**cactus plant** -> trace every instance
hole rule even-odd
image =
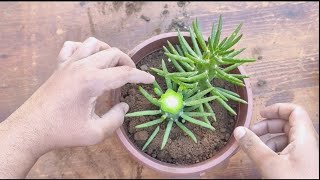
[[[208,89],[198,93],[194,92],[187,91],[180,86],[173,82],[168,78],[166,78],[166,82],[167,90],[164,92],[157,82],[158,81],[154,81],[153,86],[154,93],[159,97],[158,99],[149,94],[145,89],[140,86],[138,88],[141,94],[153,104],[159,107],[159,110],[150,110],[134,112],[126,114],[126,117],[142,116],[151,115],[159,115],[159,119],[147,122],[136,126],[135,128],[144,128],[156,125],[158,126],[149,138],[143,147],[143,151],[157,134],[159,131],[159,124],[162,123],[167,122],[167,126],[164,135],[161,147],[162,150],[166,143],[170,133],[173,124],[175,124],[188,135],[191,137],[194,142],[198,142],[195,136],[184,124],[186,121],[209,129],[214,130],[209,121],[204,122],[196,119],[193,117],[203,117],[214,116],[214,113],[200,113],[194,110],[208,102],[209,102],[217,98],[217,96],[204,97],[212,90]],[[162,60],[162,71],[167,72],[165,61]],[[174,74],[179,76],[180,75],[175,73],[169,74],[170,75]]]
[[[252,59],[246,59],[236,58],[237,55],[244,51],[244,48],[239,50],[231,49],[241,38],[242,34],[237,36],[242,25],[241,23],[230,36],[220,41],[222,26],[222,18],[220,15],[218,26],[216,31],[213,24],[211,34],[206,41],[204,40],[197,19],[192,24],[190,28],[190,35],[192,43],[190,46],[178,30],[179,45],[173,46],[168,40],[168,47],[163,47],[168,60],[175,68],[177,72],[169,72],[164,60],[162,60],[162,69],[151,68],[156,74],[164,78],[166,83],[167,88],[164,92],[156,80],[153,84],[153,91],[159,97],[156,98],[149,94],[146,90],[139,86],[139,90],[146,99],[159,108],[158,110],[150,110],[128,113],[126,117],[153,115],[159,115],[159,118],[136,126],[136,128],[143,128],[158,125],[144,145],[142,151],[150,144],[160,130],[159,123],[167,123],[162,142],[161,149],[165,148],[172,126],[175,124],[191,138],[195,142],[197,142],[195,135],[183,124],[187,122],[212,130],[214,129],[209,120],[209,116],[216,122],[215,114],[209,103],[214,100],[219,103],[232,114],[236,116],[236,112],[227,104],[228,99],[242,103],[247,103],[237,93],[218,87],[211,83],[214,78],[218,78],[239,86],[244,86],[243,79],[249,77],[245,75],[229,73],[230,71],[247,62],[252,62],[256,60]],[[202,117],[203,121],[193,118],[195,117]]]
[[[179,45],[174,46],[168,41],[168,47],[163,47],[165,54],[171,61],[174,67],[181,73],[179,77],[173,76],[167,77],[178,84],[187,88],[198,87],[198,91],[201,91],[205,89],[212,88],[210,94],[218,96],[217,101],[227,110],[234,115],[237,113],[225,102],[230,99],[238,102],[247,103],[241,99],[239,95],[233,92],[220,88],[215,87],[211,82],[214,78],[218,78],[239,86],[244,86],[242,80],[249,77],[248,76],[239,74],[233,74],[228,72],[247,62],[254,62],[256,59],[246,58],[237,58],[235,57],[245,50],[245,47],[239,50],[231,49],[241,39],[242,35],[237,36],[242,26],[241,22],[229,37],[225,37],[221,42],[220,40],[222,25],[222,18],[220,15],[218,26],[216,30],[213,23],[211,32],[211,36],[209,36],[207,42],[204,39],[199,26],[197,18],[192,24],[192,27],[189,28],[190,35],[192,43],[192,46],[188,44],[186,40],[178,30]],[[167,76],[165,72],[152,68],[159,76]],[[190,73],[195,73],[190,77]]]

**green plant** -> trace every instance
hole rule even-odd
[[[214,130],[209,120],[209,116],[216,122],[215,114],[209,103],[215,99],[226,109],[235,116],[236,112],[225,102],[231,100],[243,103],[247,103],[236,93],[222,88],[216,87],[211,83],[214,78],[218,78],[229,82],[239,86],[244,86],[243,79],[249,76],[238,74],[233,74],[228,72],[247,62],[252,62],[256,60],[248,59],[234,58],[244,50],[244,48],[239,50],[231,49],[241,38],[242,34],[237,36],[242,25],[241,23],[230,36],[220,41],[220,37],[222,26],[222,19],[220,15],[218,26],[216,31],[213,24],[211,35],[206,42],[203,37],[197,19],[192,24],[190,28],[190,35],[192,43],[192,48],[178,30],[179,45],[174,46],[168,41],[168,47],[163,47],[166,55],[177,71],[178,72],[169,72],[164,61],[162,59],[162,69],[150,68],[165,79],[167,90],[163,91],[156,80],[153,84],[154,88],[154,92],[158,97],[158,99],[151,95],[140,86],[139,90],[147,100],[159,108],[159,110],[150,110],[128,113],[126,117],[153,115],[159,115],[158,119],[138,125],[135,128],[143,128],[158,125],[141,150],[143,150],[148,146],[160,130],[159,124],[167,122],[167,124],[163,138],[161,148],[162,150],[166,144],[172,127],[174,123],[191,138],[194,142],[198,142],[195,136],[184,124],[186,121],[209,129]],[[193,118],[195,117],[201,117],[204,121]]]
[[[238,43],[242,36],[238,34],[242,26],[241,22],[229,37],[225,37],[221,42],[220,40],[222,25],[222,18],[220,15],[218,26],[216,29],[213,23],[211,32],[211,36],[209,36],[207,41],[205,41],[201,32],[197,19],[193,23],[189,30],[192,43],[190,46],[178,30],[179,45],[173,46],[168,40],[168,47],[163,47],[165,54],[172,63],[175,68],[180,72],[179,76],[167,76],[168,73],[155,68],[151,69],[161,76],[166,76],[179,85],[193,90],[200,91],[210,88],[212,88],[210,94],[218,96],[217,101],[227,110],[234,115],[237,113],[226,103],[229,99],[243,103],[248,103],[240,98],[238,94],[224,89],[215,87],[211,82],[214,78],[218,78],[239,86],[244,86],[243,81],[244,78],[248,78],[248,76],[239,74],[233,74],[229,72],[243,64],[249,62],[254,62],[256,59],[244,58],[237,58],[235,57],[245,50],[245,48],[238,50],[232,49],[235,44]]]
[[[167,126],[164,135],[161,147],[163,149],[168,139],[173,124],[175,124],[188,135],[191,137],[194,142],[198,142],[195,136],[187,127],[183,126],[186,121],[209,129],[214,130],[209,121],[203,122],[192,117],[206,117],[211,116],[215,118],[214,113],[207,113],[194,111],[194,110],[215,99],[219,97],[215,96],[206,97],[204,96],[210,92],[212,88],[207,89],[197,93],[189,91],[173,82],[169,78],[165,78],[167,87],[165,93],[155,80],[153,84],[154,88],[154,92],[159,98],[155,98],[145,90],[140,85],[138,89],[143,96],[147,99],[153,104],[159,107],[159,110],[150,110],[134,112],[126,114],[126,117],[142,116],[153,115],[159,115],[159,118],[136,126],[135,128],[144,128],[156,125],[158,125],[143,147],[142,149],[144,150],[154,138],[159,131],[159,124],[167,122]],[[165,61],[162,60],[162,70],[160,71],[168,72],[166,66]],[[179,76],[179,73],[168,73],[168,76]]]

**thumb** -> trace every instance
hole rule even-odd
[[[277,154],[271,150],[268,146],[263,143],[257,135],[256,135],[250,130],[244,127],[240,126],[234,130],[234,134],[235,138],[243,151],[247,154],[252,161],[259,167],[263,166],[264,162],[269,158],[273,158]]]
[[[123,102],[122,102],[120,103],[119,103],[114,106],[105,114],[97,121],[97,125],[103,130],[104,134],[108,136],[110,135],[121,126],[124,120],[124,117],[127,112],[129,109],[129,105]]]

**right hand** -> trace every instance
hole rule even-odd
[[[259,122],[251,127],[251,130],[244,127],[237,127],[234,132],[235,137],[243,151],[249,156],[260,172],[263,178],[284,178],[288,179],[293,178],[319,178],[319,137],[307,112],[299,106],[287,103],[278,103],[265,108],[260,113],[262,117],[267,118],[264,120]],[[286,134],[276,136],[267,141],[265,145],[258,137],[269,133],[284,133]]]

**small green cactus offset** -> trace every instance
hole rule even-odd
[[[150,110],[128,113],[126,117],[153,115],[159,115],[159,119],[144,123],[136,126],[136,128],[143,128],[158,125],[144,145],[142,151],[150,144],[160,130],[159,123],[167,123],[166,129],[163,138],[161,149],[165,147],[167,141],[173,124],[175,124],[191,138],[195,142],[197,142],[195,135],[183,124],[187,122],[192,123],[214,131],[214,127],[210,123],[209,118],[216,122],[214,110],[210,107],[210,102],[215,100],[233,115],[237,114],[227,103],[228,99],[242,103],[247,103],[237,93],[215,86],[211,82],[215,77],[239,86],[244,86],[243,79],[249,76],[238,74],[233,74],[229,72],[245,63],[255,61],[255,59],[243,58],[237,58],[235,57],[246,49],[235,50],[231,48],[241,39],[242,34],[238,36],[242,24],[239,25],[229,37],[225,37],[221,42],[220,38],[222,27],[222,17],[220,16],[217,28],[212,26],[211,36],[205,41],[201,32],[197,19],[192,24],[190,28],[190,36],[192,44],[189,44],[178,30],[179,45],[172,45],[168,40],[168,47],[163,47],[168,60],[175,68],[176,72],[169,72],[164,61],[162,59],[162,69],[151,68],[156,74],[165,78],[167,88],[164,92],[156,81],[153,84],[154,88],[154,92],[158,97],[158,99],[151,95],[140,86],[139,89],[146,99],[159,108],[159,110]],[[193,118],[200,117],[204,121]]]
[[[134,112],[126,114],[126,117],[142,116],[153,115],[159,115],[159,119],[156,119],[136,126],[135,128],[144,128],[156,125],[158,126],[149,138],[143,147],[143,150],[148,146],[159,131],[159,124],[167,122],[167,126],[164,135],[161,147],[163,149],[168,139],[173,124],[175,124],[183,130],[186,134],[190,136],[194,142],[198,142],[195,136],[188,128],[183,125],[186,121],[209,129],[214,130],[209,121],[204,122],[196,119],[193,117],[206,117],[210,116],[215,118],[215,113],[207,113],[195,111],[194,110],[204,106],[204,104],[209,102],[217,98],[217,96],[204,97],[211,91],[211,89],[207,89],[198,93],[194,92],[188,91],[170,80],[168,77],[166,80],[167,90],[164,92],[157,82],[155,80],[153,84],[154,88],[154,92],[160,99],[156,99],[143,88],[140,86],[138,88],[141,94],[153,104],[159,107],[159,110],[150,110]],[[166,64],[162,59],[162,70],[166,70]]]

